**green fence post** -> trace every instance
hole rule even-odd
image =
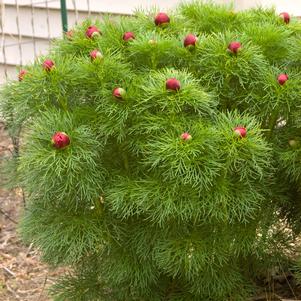
[[[61,16],[62,22],[63,32],[67,32],[68,30],[67,12],[66,4],[66,0],[60,0],[61,6]]]

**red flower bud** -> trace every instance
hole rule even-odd
[[[284,85],[288,79],[288,75],[286,74],[280,74],[277,79],[279,84],[282,85]]]
[[[113,92],[113,96],[119,99],[123,99],[126,93],[126,91],[122,88],[118,87],[114,89]]]
[[[189,34],[185,37],[184,42],[184,46],[186,47],[191,46],[195,46],[198,39],[195,35],[191,34]]]
[[[54,62],[50,59],[46,59],[43,63],[42,66],[45,71],[51,71],[55,66]]]
[[[123,40],[127,42],[130,40],[135,39],[135,36],[133,32],[125,32],[123,36]]]
[[[166,89],[171,90],[177,91],[180,90],[181,84],[180,86],[180,81],[179,81],[175,78],[171,78],[167,80],[166,83]]]
[[[170,18],[169,17],[166,13],[160,12],[160,14],[159,12],[155,18],[155,24],[158,26],[164,25],[169,23],[170,22]]]
[[[89,26],[86,31],[86,37],[88,38],[92,38],[96,36],[99,36],[101,34],[99,29],[94,25],[90,26]]]
[[[192,138],[192,136],[187,132],[185,132],[181,134],[181,139],[185,141],[193,139]]]
[[[103,57],[102,53],[97,49],[96,49],[90,52],[90,58],[93,60],[98,59],[102,59]]]
[[[23,69],[21,70],[20,71],[18,77],[19,81],[21,81],[25,78],[24,77],[28,72],[28,71]]]
[[[62,132],[56,132],[52,137],[52,144],[55,148],[60,149],[67,147],[70,143],[70,139],[68,135],[66,133]]]
[[[235,41],[231,42],[228,46],[228,50],[232,53],[237,54],[238,52],[241,48],[241,43],[237,41]]]
[[[242,138],[245,138],[247,134],[247,132],[246,128],[241,126],[238,126],[234,128],[234,131],[236,135]]]
[[[283,20],[287,25],[290,21],[290,16],[287,12],[283,12],[279,15]]]

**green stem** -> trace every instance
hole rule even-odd
[[[170,284],[167,288],[165,295],[165,298],[163,298],[167,301],[168,301],[174,290],[176,285],[175,279],[172,279],[171,283]]]
[[[67,101],[66,102],[63,98],[59,97],[58,100],[59,103],[65,112],[66,111],[68,110]]]
[[[276,124],[277,122],[279,110],[277,109],[275,109],[275,110],[272,114],[269,121],[268,127],[270,131],[269,130],[268,138],[271,138]]]
[[[124,153],[123,152],[122,158],[123,156],[124,166],[126,171],[128,172],[129,170],[129,163],[127,155]]]
[[[123,147],[122,145],[118,145],[118,150],[121,155],[121,156],[123,160],[123,164],[125,169],[128,174],[129,171],[129,162],[128,158],[127,153],[123,151]]]
[[[157,56],[153,53],[151,57],[151,62],[152,68],[153,70],[157,69],[156,57]]]

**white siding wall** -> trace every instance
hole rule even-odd
[[[49,39],[55,38],[61,35],[60,0],[48,0],[46,5],[46,0],[0,0],[0,83],[5,81],[5,73],[9,78],[16,79],[16,65],[25,64],[33,61],[36,56],[47,52],[49,45]],[[179,3],[184,1],[178,0],[66,0],[68,11],[68,23],[70,28],[76,21],[80,21],[89,15],[93,17],[101,17],[101,13],[124,14],[131,14],[137,8],[142,7],[149,8],[155,6],[164,11],[174,7]],[[274,5],[279,12],[284,11],[301,16],[301,0],[234,0],[235,8],[239,10],[260,5],[269,6]],[[228,0],[214,0],[218,3],[231,3],[234,1]],[[32,40],[34,35],[35,41]]]
[[[301,0],[235,0],[235,5],[237,9],[245,9],[253,7],[260,6],[269,7],[274,6],[279,13],[284,11],[296,16],[301,16]]]

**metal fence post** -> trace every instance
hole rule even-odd
[[[67,12],[66,4],[66,0],[60,0],[61,6],[61,16],[62,22],[63,32],[67,32],[68,30]]]

